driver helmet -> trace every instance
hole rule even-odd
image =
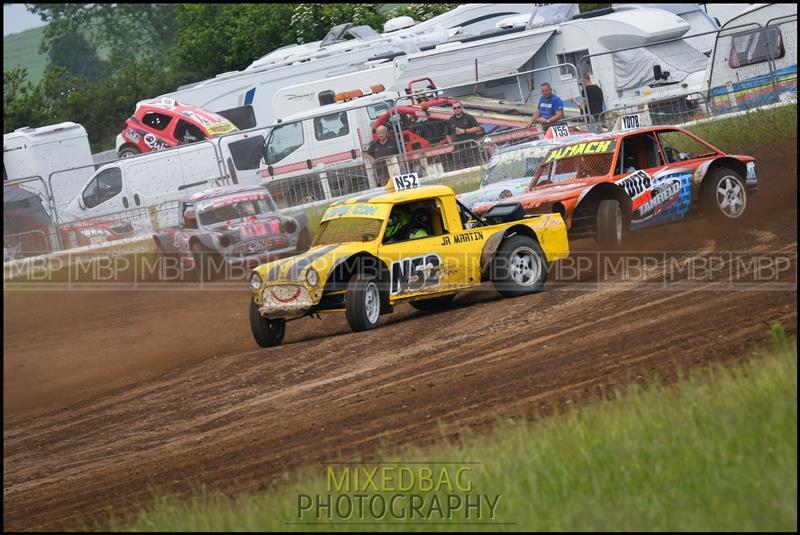
[[[390,215],[385,233],[385,238],[388,239],[396,235],[398,232],[412,221],[412,215],[406,210],[402,208],[398,208],[392,211]]]
[[[431,219],[430,214],[428,210],[424,208],[417,208],[412,212],[411,217],[412,221],[414,225],[423,229],[428,233],[432,232],[431,231]]]
[[[624,171],[631,167],[637,170],[638,166],[638,162],[634,154],[625,154],[624,159]]]
[[[197,215],[195,210],[191,209],[186,209],[183,215],[185,223],[187,227],[197,227]]]

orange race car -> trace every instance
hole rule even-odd
[[[526,191],[516,196],[505,199],[502,204],[521,203],[527,213],[558,212],[563,216],[571,238],[595,237],[600,244],[613,247],[621,244],[626,231],[677,221],[696,210],[714,222],[729,222],[742,217],[746,210],[749,196],[758,191],[754,158],[747,156],[729,155],[681,128],[673,126],[654,126],[593,136],[571,144],[554,148],[548,152],[543,164],[536,170]],[[474,206],[474,212],[480,215],[500,203],[484,203]]]

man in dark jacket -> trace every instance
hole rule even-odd
[[[592,83],[590,75],[587,73],[582,74],[582,95],[579,99],[571,98],[570,100],[581,108],[585,114],[591,115],[593,120],[598,120],[600,114],[603,110],[603,102],[604,96],[601,88],[595,84]]]
[[[472,140],[478,141],[483,137],[484,132],[473,115],[465,113],[461,102],[455,102],[453,105],[453,115],[447,120],[447,143],[457,143]],[[474,166],[481,162],[479,152],[483,148],[470,143],[461,143],[455,147],[453,155],[455,168],[462,168]]]
[[[379,186],[384,186],[388,180],[388,170],[386,162],[387,158],[398,154],[398,149],[394,139],[389,134],[387,126],[379,126],[376,130],[377,139],[372,141],[364,153],[369,161],[373,164],[376,173]]]

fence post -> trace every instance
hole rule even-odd
[[[323,170],[319,175],[321,184],[323,191],[323,195],[325,199],[329,199],[333,197],[330,186],[329,181],[327,177],[327,171]]]
[[[161,228],[160,225],[157,211],[156,206],[149,206],[148,211],[149,215],[153,232],[157,232]]]

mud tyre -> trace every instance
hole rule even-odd
[[[258,305],[251,298],[250,309],[250,323],[252,335],[260,347],[273,347],[281,344],[285,334],[285,319],[281,318],[275,319],[264,318],[258,311]]]

